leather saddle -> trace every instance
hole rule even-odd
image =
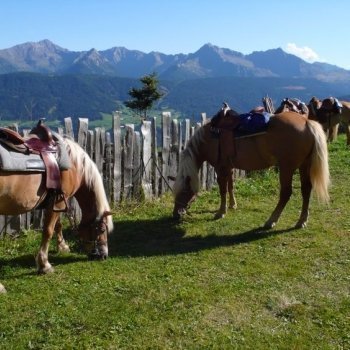
[[[46,182],[46,189],[50,192],[56,193],[54,203],[60,201],[65,203],[62,192],[60,170],[57,160],[58,147],[56,142],[53,137],[51,130],[44,124],[43,119],[40,119],[36,126],[30,131],[28,137],[23,137],[17,132],[8,128],[0,127],[0,143],[17,152],[27,155],[35,154],[40,156],[45,166]],[[57,209],[60,211],[66,210],[66,204],[64,209]]]

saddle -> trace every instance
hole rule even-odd
[[[263,107],[258,107],[248,113],[243,114],[239,114],[230,109],[227,103],[224,103],[224,107],[215,115],[212,118],[210,124],[210,130],[212,137],[218,139],[218,158],[223,166],[232,166],[232,159],[236,152],[235,140],[239,138],[252,136],[266,132],[271,115],[270,113],[265,112]]]
[[[44,124],[42,118],[36,126],[29,133],[28,137],[23,137],[15,131],[8,128],[0,127],[0,144],[5,145],[7,149],[26,155],[35,155],[40,156],[45,166],[46,182],[46,189],[51,192],[55,193],[55,198],[54,203],[62,200],[63,193],[62,192],[60,170],[57,160],[58,148],[57,144],[53,137],[51,130],[46,126]]]
[[[278,112],[281,112],[285,106],[291,111],[300,114],[308,114],[308,109],[305,103],[300,100],[296,98],[286,98],[284,99],[283,99],[281,104],[279,108],[278,107]]]

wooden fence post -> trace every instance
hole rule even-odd
[[[113,170],[113,190],[112,197],[113,203],[119,203],[121,199],[122,183],[122,165],[121,161],[122,157],[122,150],[120,120],[120,112],[117,111],[113,113],[113,151],[114,155]]]
[[[176,177],[178,168],[179,156],[180,149],[179,148],[179,124],[177,119],[173,119],[171,123],[171,142],[170,146],[169,165],[168,175],[167,180],[172,189],[174,182],[173,178],[174,180]]]
[[[77,141],[80,146],[86,151],[87,147],[88,131],[88,126],[89,120],[86,118],[79,118],[78,121],[78,139]]]
[[[162,112],[162,173],[161,190],[161,194],[167,191],[168,189],[168,184],[167,180],[169,173],[169,162],[170,148],[171,138],[170,134],[171,116],[170,112]]]
[[[153,168],[152,159],[152,138],[151,125],[151,121],[143,121],[141,126],[142,144],[142,185],[141,183],[143,194],[144,192],[145,199],[149,199],[153,197],[152,184],[152,166]]]
[[[133,182],[132,184],[133,168],[133,162],[134,150],[133,152],[134,144],[134,124],[126,124],[126,132],[124,140],[124,194],[123,198],[128,199],[132,198],[132,194],[133,188],[132,189]]]
[[[153,188],[154,194],[157,198],[158,197],[160,184],[159,185],[160,174],[159,170],[160,170],[159,166],[158,155],[157,134],[156,119],[154,116],[151,120],[151,134],[152,140],[151,145],[152,151],[151,149],[152,162],[152,166]]]
[[[105,148],[105,156],[104,169],[103,171],[105,180],[105,184],[106,194],[109,202],[111,201],[112,195],[111,197],[112,189],[112,165],[113,167],[112,151],[111,136],[109,132],[106,132],[106,136],[105,141],[106,139]]]
[[[94,160],[100,173],[102,174],[103,172],[104,150],[105,152],[105,129],[103,128],[98,127],[94,129],[94,140],[95,138],[94,147]]]
[[[72,121],[71,117],[66,117],[65,119],[64,117],[65,130],[65,134],[74,140],[74,134]]]
[[[141,179],[142,175],[141,156],[141,145],[140,132],[136,131],[135,130],[133,144],[134,144],[133,151],[133,187],[133,197],[138,200],[142,199],[141,196]]]

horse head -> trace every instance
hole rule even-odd
[[[110,230],[108,220],[110,215],[113,213],[109,211],[105,211],[101,216],[89,222],[83,222],[79,224],[78,229],[78,235],[81,241],[84,250],[88,256],[90,260],[105,260],[108,256],[108,234]]]
[[[192,188],[191,183],[191,177],[187,176],[181,179],[178,175],[177,179],[177,183],[178,187],[175,191],[175,199],[173,213],[173,218],[178,220],[182,218],[186,214],[187,210],[192,202],[196,199],[196,191]],[[181,185],[178,184],[181,182]]]
[[[342,110],[342,106],[341,105],[336,98],[330,97],[321,101],[321,103],[317,111],[317,117],[320,123],[322,124],[326,123],[330,123],[330,118],[331,118],[336,115],[341,114]]]

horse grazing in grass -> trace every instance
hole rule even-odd
[[[84,150],[75,142],[67,138],[60,138],[69,158],[70,165],[68,169],[60,172],[61,196],[52,195],[52,191],[47,189],[48,173],[35,171],[27,172],[0,170],[0,215],[16,215],[28,212],[37,208],[44,208],[44,216],[42,232],[42,238],[39,250],[36,256],[36,261],[38,273],[44,274],[54,271],[48,259],[49,243],[55,231],[57,235],[58,248],[65,251],[68,247],[63,238],[59,207],[64,208],[67,204],[69,198],[75,197],[82,211],[81,221],[77,228],[77,232],[85,251],[90,258],[104,259],[108,257],[108,247],[107,236],[113,229],[112,215],[105,192],[101,176],[95,164]],[[0,293],[5,291],[4,286],[0,284]]]
[[[270,119],[266,131],[251,136],[234,138],[234,130],[237,126],[238,114],[227,106],[218,113],[215,124],[215,130],[219,130],[219,134],[213,132],[213,126],[209,123],[199,128],[191,138],[181,155],[178,172],[174,186],[174,204],[173,215],[177,220],[183,216],[199,190],[199,169],[204,161],[209,162],[215,169],[221,197],[221,205],[216,217],[222,216],[222,204],[226,199],[228,183],[232,177],[232,169],[235,168],[249,171],[263,169],[278,165],[280,182],[280,196],[276,207],[264,226],[267,230],[274,227],[280,216],[292,193],[292,180],[294,172],[299,168],[302,198],[302,210],[295,227],[301,228],[306,226],[309,213],[309,203],[311,191],[313,188],[320,200],[327,202],[329,198],[328,192],[329,178],[328,155],[327,144],[325,134],[320,124],[315,121],[309,120],[294,112],[287,112],[274,115]]]
[[[328,141],[331,142],[336,139],[338,133],[339,125],[342,124],[347,138],[347,145],[350,146],[350,102],[346,101],[339,101],[332,97],[327,98],[323,100],[320,100],[315,97],[310,100],[308,107],[310,111],[309,114],[309,118],[318,121],[322,126],[327,136]]]
[[[309,111],[307,105],[303,102],[298,99],[294,98],[287,98],[283,99],[280,105],[275,111],[274,113],[277,114],[285,112],[294,112],[302,115],[307,118],[309,113]]]

